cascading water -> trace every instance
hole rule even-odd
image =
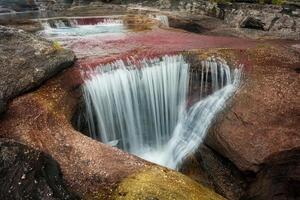
[[[93,19],[93,23],[87,23],[88,19],[80,18],[72,18],[68,19],[60,19],[48,21],[42,21],[41,23],[44,28],[44,30],[40,33],[43,34],[49,38],[62,37],[64,38],[69,37],[74,37],[92,35],[112,33],[116,33],[125,32],[126,30],[124,26],[123,21],[119,19],[103,19],[99,18],[96,22],[97,18]],[[86,23],[82,23],[82,22],[86,22]]]
[[[169,21],[168,16],[164,15],[149,15],[149,17],[157,20],[161,22],[161,25],[162,23],[165,27],[169,27]]]
[[[198,79],[200,88],[199,101],[191,106],[187,106],[189,85],[191,81],[189,64],[184,59],[183,56],[165,56],[160,59],[144,60],[135,64],[128,61],[127,64],[120,60],[113,63],[101,66],[84,73],[86,80],[83,87],[90,136],[105,143],[111,144],[131,153],[153,162],[175,169],[187,155],[191,153],[200,145],[215,117],[222,109],[226,102],[238,87],[239,83],[241,70],[236,68],[233,74],[228,66],[220,60],[209,60],[202,62]]]

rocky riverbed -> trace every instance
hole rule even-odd
[[[86,16],[80,21],[91,24],[102,19],[94,15],[102,15],[123,14],[116,17],[124,22],[126,29],[121,33],[112,33],[74,38],[56,38],[50,42],[39,31],[44,29],[38,20],[1,20],[0,33],[0,177],[0,199],[78,199],[229,199],[298,199],[300,183],[299,171],[300,167],[299,102],[300,31],[298,3],[289,3],[282,5],[266,5],[237,3],[223,4],[204,1],[163,1],[138,3],[135,1],[107,3],[75,1],[67,5],[62,2],[37,1],[35,6],[49,10],[54,9],[59,17],[51,20],[71,20],[65,16]],[[82,104],[82,93],[80,86],[83,82],[82,72],[99,65],[130,57],[137,59],[150,58],[181,53],[191,58],[191,69],[199,68],[199,62],[212,57],[221,57],[232,66],[244,65],[242,82],[236,94],[231,98],[226,107],[215,119],[213,125],[198,150],[186,158],[179,171],[186,175],[156,165],[90,138],[73,125]],[[170,28],[153,16],[168,16]]]

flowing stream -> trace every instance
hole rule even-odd
[[[188,107],[188,91],[190,87],[190,66],[181,55],[176,55],[136,62],[124,62],[120,60],[106,65],[102,65],[83,74],[86,78],[83,88],[86,108],[86,117],[88,121],[90,136],[105,143],[115,146],[145,159],[173,169],[179,167],[184,158],[195,151],[202,141],[217,115],[225,106],[226,101],[230,98],[238,87],[240,79],[241,69],[231,70],[224,61],[215,59],[206,60],[201,63],[198,81],[199,91],[198,101],[192,105]]]

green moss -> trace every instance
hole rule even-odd
[[[272,4],[276,5],[280,5],[284,3],[284,0],[272,0]]]

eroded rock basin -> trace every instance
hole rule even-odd
[[[1,137],[10,138],[28,145],[49,154],[59,163],[67,185],[72,191],[86,198],[106,199],[110,198],[131,199],[135,198],[188,199],[222,199],[222,198],[183,176],[148,162],[117,149],[93,140],[77,131],[72,127],[71,120],[81,97],[80,86],[83,82],[81,74],[85,69],[114,61],[131,57],[138,59],[149,58],[182,52],[193,55],[201,60],[205,59],[211,56],[218,56],[235,65],[244,64],[244,72],[245,78],[240,90],[233,98],[232,104],[221,116],[205,143],[232,162],[243,172],[248,171],[256,172],[268,157],[278,152],[299,147],[299,138],[297,120],[297,89],[299,85],[299,75],[296,70],[300,62],[298,53],[290,46],[296,43],[282,45],[285,41],[257,41],[227,37],[220,37],[199,35],[165,27],[157,21],[141,16],[123,16],[119,19],[129,22],[127,26],[121,33],[100,35],[92,34],[87,37],[67,38],[55,38],[61,45],[72,49],[77,56],[77,60],[72,68],[66,70],[45,83],[42,87],[34,91],[14,99],[8,106],[8,110],[0,122],[0,129]],[[133,189],[139,184],[144,185],[140,191]],[[283,120],[287,122],[275,127],[276,122]],[[143,28],[134,28],[133,24],[143,24]],[[230,199],[226,192],[218,190],[221,194]],[[183,185],[179,189],[173,181]],[[270,128],[265,128],[264,124],[270,124]],[[276,77],[276,83],[269,77]],[[277,87],[278,82],[286,82]],[[179,194],[172,197],[171,194]]]

